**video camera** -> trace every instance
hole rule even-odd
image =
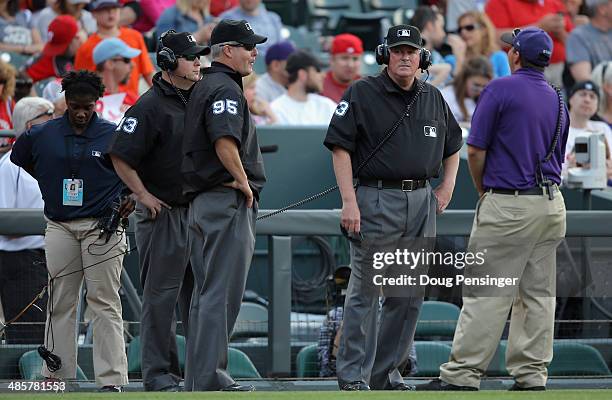
[[[607,185],[606,160],[606,151],[605,136],[602,134],[594,134],[587,136],[577,136],[575,142],[575,150],[576,164],[581,166],[569,168],[566,183],[568,188],[583,189],[605,189]]]

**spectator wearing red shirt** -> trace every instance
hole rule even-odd
[[[116,38],[107,38],[102,41],[94,48],[93,55],[93,59],[96,66],[96,71],[102,79],[105,89],[105,93],[96,103],[96,110],[99,116],[112,122],[119,123],[125,112],[132,105],[136,103],[137,99],[131,92],[121,90],[119,85],[125,85],[129,78],[133,67],[132,59],[140,54],[140,50],[130,47],[120,39]]]
[[[211,0],[210,2],[209,11],[212,16],[217,17],[223,12],[238,6],[240,0]]]
[[[34,59],[25,69],[25,73],[35,82],[53,77],[61,77],[64,73],[74,69],[74,57],[77,50],[85,40],[85,33],[79,30],[77,21],[70,15],[60,15],[53,20],[49,25],[47,36],[47,41],[40,56]]]
[[[485,11],[497,29],[497,36],[501,37],[502,33],[510,32],[516,28],[524,28],[528,26],[535,26],[547,31],[553,40],[553,51],[550,64],[545,70],[546,79],[558,86],[562,86],[562,73],[566,58],[565,49],[565,42],[567,35],[573,28],[570,16],[565,6],[561,0],[489,0],[485,7]]]
[[[363,45],[361,39],[354,35],[347,33],[337,35],[333,40],[331,46],[330,70],[326,74],[323,84],[323,90],[322,94],[337,103],[340,101],[345,91],[353,81],[360,79],[361,59],[363,52]]]

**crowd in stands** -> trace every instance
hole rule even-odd
[[[15,129],[14,112],[21,101],[28,105],[28,98],[39,96],[47,101],[36,105],[48,108],[55,118],[63,115],[66,106],[59,79],[66,72],[83,69],[95,72],[102,78],[107,92],[98,100],[97,109],[100,116],[117,123],[125,112],[151,84],[156,67],[152,61],[160,34],[170,29],[180,32],[190,32],[199,44],[208,44],[212,30],[221,19],[228,18],[248,21],[254,31],[269,38],[258,49],[258,55],[265,63],[265,70],[244,78],[244,91],[256,125],[327,125],[346,89],[354,81],[365,75],[364,61],[375,49],[364,48],[362,39],[348,32],[329,35],[325,32],[313,32],[319,40],[320,52],[305,51],[287,35],[289,22],[267,9],[265,1],[257,0],[54,0],[41,1],[0,0],[0,129]],[[550,34],[554,42],[551,65],[544,70],[548,80],[564,89],[569,98],[572,128],[570,137],[598,132],[607,136],[609,150],[612,145],[612,0],[448,0],[432,6],[435,1],[424,2],[412,12],[408,22],[421,30],[426,48],[432,52],[433,64],[421,77],[440,89],[457,120],[468,127],[480,93],[491,80],[511,75],[506,50],[499,40],[502,33],[529,26],[539,26]],[[0,156],[10,150],[11,139],[0,138]],[[568,165],[572,166],[572,144],[568,141]],[[612,163],[608,159],[609,175],[612,179]],[[202,66],[208,66],[210,61],[202,58]]]

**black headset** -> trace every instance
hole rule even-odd
[[[171,29],[161,34],[159,39],[158,46],[158,50],[156,56],[156,62],[159,67],[164,71],[174,71],[178,66],[178,62],[177,58],[172,49],[171,49],[163,45],[163,40],[167,35],[176,33],[176,30]]]
[[[380,65],[388,65],[390,57],[390,52],[389,48],[387,44],[387,38],[385,37],[384,43],[377,46],[375,52],[376,62]],[[420,48],[420,56],[418,68],[424,71],[428,69],[432,64],[431,56],[431,52],[424,48]]]

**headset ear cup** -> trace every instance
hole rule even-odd
[[[419,68],[423,71],[427,70],[432,64],[431,57],[431,53],[428,49],[422,48],[420,52]]]
[[[164,71],[172,71],[176,69],[178,65],[177,60],[172,50],[164,46],[157,54],[156,61],[158,66]]]
[[[376,61],[378,65],[384,65],[382,64],[388,65],[389,61],[389,53],[388,46],[385,44],[381,44],[376,47],[376,51],[375,55],[376,57]]]

